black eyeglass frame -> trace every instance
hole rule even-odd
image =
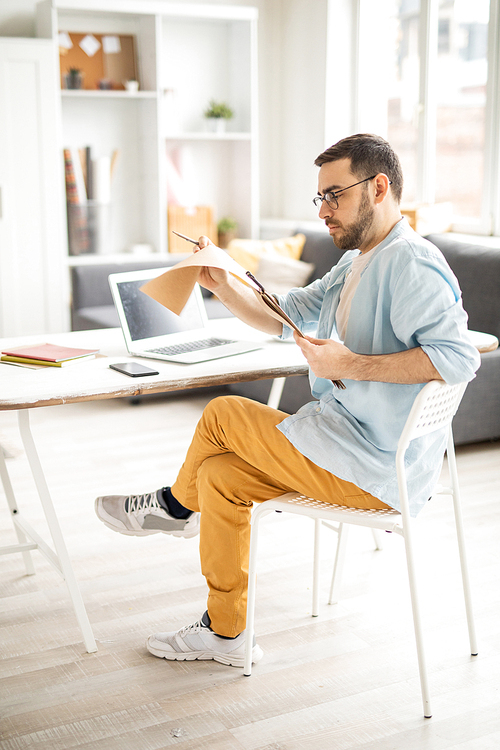
[[[320,210],[322,205],[323,201],[327,202],[328,206],[334,210],[338,210],[338,195],[351,188],[370,180],[374,179],[377,175],[372,176],[364,179],[352,185],[337,191],[327,191],[323,196],[319,195],[312,199],[314,204],[316,208]],[[391,180],[388,184],[392,184]]]

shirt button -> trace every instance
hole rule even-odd
[[[321,411],[321,407],[317,407],[316,409],[316,413],[320,413]]]

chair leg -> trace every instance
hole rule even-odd
[[[321,528],[322,523],[320,519],[315,519],[314,524],[314,552],[313,575],[313,590],[312,613],[312,617],[317,617],[319,613],[320,563],[320,550]]]
[[[348,534],[348,526],[340,523],[337,531],[338,539],[337,548],[332,576],[328,604],[334,604],[338,602],[339,594],[345,558]]]
[[[255,605],[256,593],[256,572],[259,523],[263,505],[260,505],[253,513],[251,524],[251,532],[249,558],[248,584],[245,641],[244,676],[250,676],[252,669],[252,654],[254,634]]]
[[[383,532],[380,532],[380,530],[372,528],[372,534],[374,541],[376,550],[382,550],[384,546],[383,537]]]
[[[421,621],[419,600],[418,595],[413,549],[413,545],[410,531],[406,525],[404,537],[409,584],[413,616],[416,645],[419,670],[424,716],[426,718],[430,718],[432,714],[430,702],[430,696],[424,647],[423,633]]]
[[[450,429],[450,435],[447,452],[448,459],[448,463],[453,491],[453,503],[462,579],[466,612],[470,643],[471,655],[478,655],[478,649],[474,618],[469,574],[468,569],[463,522],[460,493],[457,468],[452,434]]]

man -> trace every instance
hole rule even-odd
[[[403,180],[398,158],[387,142],[377,136],[360,134],[342,140],[315,159],[319,170],[318,193],[314,201],[336,245],[346,251],[336,266],[321,279],[278,298],[281,306],[302,331],[316,335],[303,339],[293,334],[309,365],[311,389],[315,399],[292,416],[240,397],[222,397],[209,402],[197,427],[185,461],[173,486],[141,496],[105,496],[96,500],[96,514],[111,529],[136,536],[159,532],[188,537],[200,532],[200,557],[209,590],[207,610],[199,621],[176,632],[159,633],[148,638],[147,647],[152,654],[172,660],[211,659],[236,666],[243,666],[251,503],[262,502],[290,491],[298,491],[324,501],[362,508],[399,507],[394,461],[398,438],[416,395],[426,382],[437,379],[456,384],[473,378],[480,356],[469,341],[458,283],[439,250],[411,230],[399,210]],[[292,332],[266,313],[253,291],[220,269],[206,268],[199,281],[246,323],[272,334],[289,337]],[[413,516],[424,506],[441,466],[446,437],[439,432],[415,440],[408,455],[407,471]],[[346,390],[336,390],[332,380],[344,380]],[[255,643],[252,660],[258,661],[263,653]],[[203,248],[208,238],[199,239]]]

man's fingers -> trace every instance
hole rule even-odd
[[[301,337],[294,331],[293,335],[296,342],[299,346],[303,346],[312,345],[317,346],[322,345],[326,342],[324,340],[316,339],[309,336],[305,336]]]
[[[210,239],[206,236],[203,235],[199,237],[198,241],[199,245],[199,249],[203,248],[209,245],[209,244],[213,244]]]

